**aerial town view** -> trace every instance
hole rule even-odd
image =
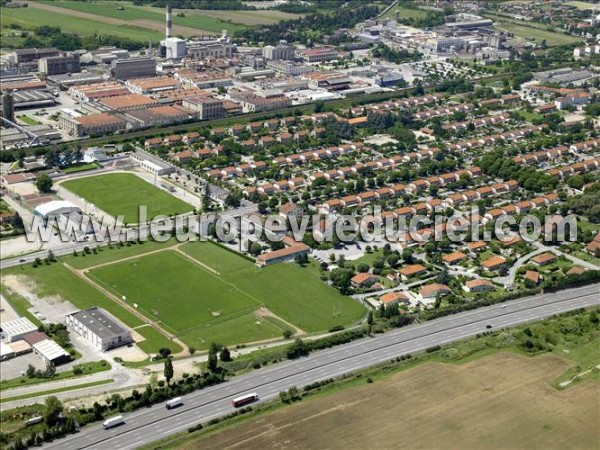
[[[61,450],[332,449],[600,449],[600,0],[0,0],[0,448]]]

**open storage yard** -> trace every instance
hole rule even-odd
[[[115,173],[64,181],[61,185],[107,213],[114,217],[124,215],[124,224],[139,223],[139,206],[143,205],[147,207],[148,220],[157,215],[170,215],[186,213],[193,210],[192,206],[180,200],[133,174],[123,173]]]
[[[265,448],[293,449],[316,448],[472,448],[485,449],[542,448],[549,449],[564,448],[595,449],[600,437],[599,424],[598,383],[592,379],[559,392],[549,384],[570,366],[569,362],[557,356],[547,355],[531,358],[511,353],[501,353],[458,365],[429,363],[374,382],[342,390],[327,396],[315,398],[245,422],[233,428],[227,428],[178,447],[184,450],[200,449]]]

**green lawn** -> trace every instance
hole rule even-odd
[[[85,163],[87,164],[82,164],[74,166],[69,167],[62,170],[65,173],[73,173],[85,171],[95,169],[99,167],[100,167],[100,165],[96,163]]]
[[[347,261],[352,264],[356,267],[360,264],[365,263],[371,266],[376,259],[383,257],[383,251],[380,249],[376,249],[371,251],[371,253],[366,253],[361,257],[355,260]]]
[[[38,125],[40,122],[30,117],[25,115],[20,115],[22,116],[17,116],[18,118],[19,119],[29,125]]]
[[[150,220],[154,216],[164,214],[170,215],[191,212],[193,207],[133,174],[125,173],[113,173],[65,181],[61,185],[99,208],[112,216],[123,215],[126,224],[138,223],[140,219],[138,208],[143,205],[147,206],[147,219]]]
[[[45,265],[35,268],[29,265],[23,265],[4,270],[2,276],[17,275],[26,276],[36,284],[36,294],[41,297],[52,296],[57,296],[70,302],[77,308],[84,309],[95,306],[101,307],[111,313],[129,327],[133,328],[144,324],[141,319],[126,310],[118,304],[107,297],[59,263]],[[181,350],[179,346],[160,334],[156,337],[153,332],[158,333],[149,326],[136,330],[144,337],[150,336],[156,348],[153,353],[157,352],[160,347],[170,347],[175,354]],[[10,291],[3,289],[4,294],[11,304],[17,304],[22,301]]]
[[[139,41],[147,41],[149,38],[156,42],[164,38],[164,32],[130,25],[123,25],[109,24],[99,20],[93,20],[85,18],[73,17],[66,15],[49,11],[44,11],[30,7],[28,8],[2,8],[2,27],[7,27],[11,24],[17,24],[26,29],[32,29],[39,26],[59,24],[62,30],[84,36],[98,34],[114,35],[122,37],[127,37]]]
[[[534,120],[539,120],[543,118],[543,115],[538,113],[526,111],[524,110],[518,110],[518,115],[524,120],[528,122],[533,123]]]
[[[322,282],[312,269],[300,267],[294,263],[288,264],[282,263],[260,269],[252,263],[241,258],[234,262],[236,270],[223,270],[234,255],[211,242],[183,244],[182,250],[205,264],[216,269],[216,265],[211,266],[211,261],[219,260],[221,277],[258,300],[276,315],[307,332],[323,331],[337,325],[349,326],[359,320],[365,313],[363,306],[351,299],[342,295],[338,291]],[[205,259],[205,254],[210,256]]]
[[[225,345],[232,345],[269,339],[280,338],[284,329],[279,328],[268,318],[259,318],[253,314],[245,314],[240,316],[234,317],[226,320],[207,323],[191,330],[182,337],[186,343],[199,349],[207,349],[212,342],[216,342]]]
[[[120,296],[126,296],[128,303],[137,303],[139,310],[152,319],[160,321],[175,332],[184,334],[188,330],[200,325],[245,312],[250,312],[260,306],[260,302],[206,270],[187,260],[181,255],[172,251],[165,251],[91,270],[89,276]]]

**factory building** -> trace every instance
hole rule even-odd
[[[97,348],[103,351],[124,345],[127,345],[133,342],[130,330],[126,328],[123,324],[103,310],[97,307],[93,307],[85,310],[74,312],[66,316],[66,323],[68,327],[81,336]]]
[[[75,53],[73,54],[68,54],[61,56],[53,56],[39,59],[38,64],[38,68],[39,72],[49,75],[55,75],[80,72],[80,55]]]
[[[20,318],[6,322],[2,323],[2,336],[9,342],[13,342],[22,339],[25,335],[34,331],[37,331],[38,327],[31,322],[28,318],[24,317],[18,317]]]
[[[225,112],[222,101],[208,96],[200,96],[183,99],[182,106],[198,113],[198,118],[202,120],[208,120],[217,118],[223,116]]]
[[[265,59],[270,60],[292,60],[295,55],[295,51],[294,47],[283,43],[276,46],[268,45],[263,48],[262,55]]]
[[[111,72],[113,77],[117,79],[124,80],[131,78],[135,78],[155,76],[156,74],[156,62],[153,58],[145,57],[138,58],[133,58],[122,60],[116,60],[111,62]]]
[[[72,136],[102,135],[127,129],[127,122],[113,115],[106,113],[102,113],[87,115],[70,114],[62,112],[58,126]]]

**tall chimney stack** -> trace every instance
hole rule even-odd
[[[166,38],[171,38],[172,36],[172,7],[170,4],[166,6]]]

